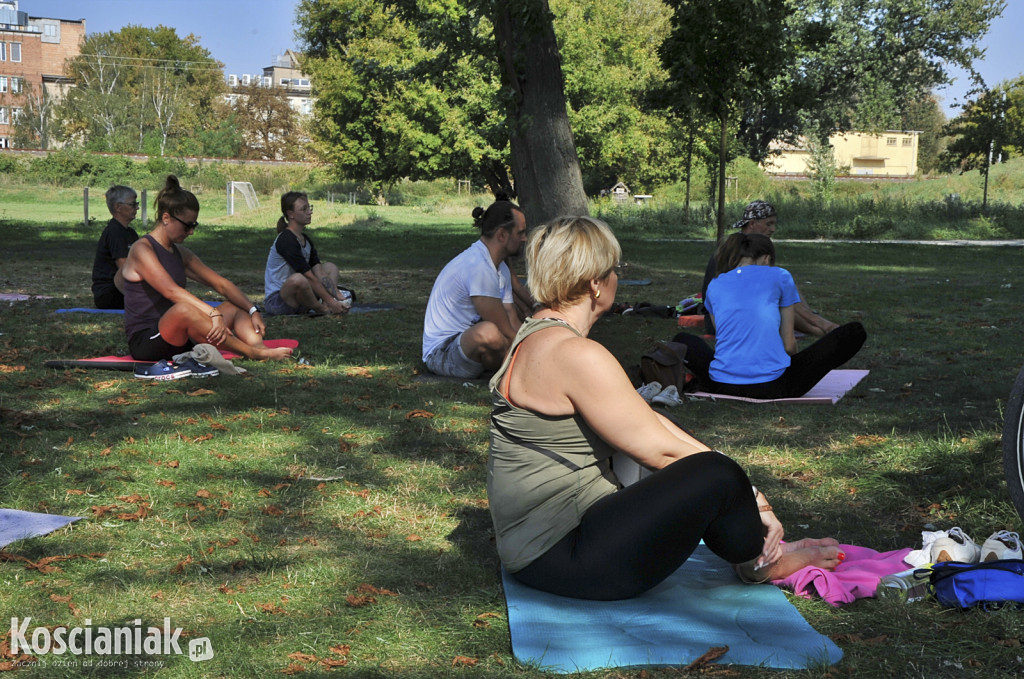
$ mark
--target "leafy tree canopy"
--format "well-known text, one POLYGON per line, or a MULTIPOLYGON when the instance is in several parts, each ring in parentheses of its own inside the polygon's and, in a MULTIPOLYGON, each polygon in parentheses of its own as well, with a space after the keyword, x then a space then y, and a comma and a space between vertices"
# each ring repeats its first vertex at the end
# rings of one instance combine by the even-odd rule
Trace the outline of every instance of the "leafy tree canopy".
MULTIPOLYGON (((494 42, 493 2, 466 0, 427 3, 356 0, 305 0, 297 16, 305 42, 305 67, 317 89, 319 110, 312 132, 318 151, 339 175, 384 186, 403 178, 478 177, 497 191, 510 187, 509 121, 505 113, 516 87, 502 80, 502 60, 518 58, 501 52, 494 42)), ((668 32, 669 13, 662 0, 601 0, 582 4, 566 0, 550 1, 565 82, 568 112, 588 191, 595 192, 621 179, 632 186, 649 187, 679 177, 682 142, 668 111, 647 101, 650 91, 667 77, 656 54, 657 45, 668 32)), ((530 13, 532 5, 522 4, 512 10, 530 13)))
POLYGON ((67 71, 76 83, 62 103, 59 114, 64 122, 64 136, 93 149, 106 151, 163 153, 175 149, 179 141, 195 138, 196 134, 216 125, 222 111, 221 98, 225 90, 221 63, 213 59, 193 34, 180 38, 172 27, 127 26, 118 31, 89 35, 83 43, 80 54, 68 63, 67 71))
POLYGON ((948 170, 963 172, 976 169, 984 170, 988 167, 989 153, 995 161, 1024 154, 1024 76, 1020 76, 994 87, 966 105, 963 112, 949 123, 945 132, 953 138, 942 157, 943 167, 948 170))
POLYGON ((739 135, 750 158, 763 159, 772 140, 792 138, 812 128, 825 134, 834 129, 859 129, 873 131, 896 127, 911 106, 936 85, 948 83, 951 64, 973 72, 973 63, 982 53, 976 44, 1005 6, 1005 0, 693 0, 667 0, 675 10, 672 35, 663 48, 663 57, 672 77, 675 106, 680 109, 712 110, 726 102, 738 111, 741 122, 739 135))

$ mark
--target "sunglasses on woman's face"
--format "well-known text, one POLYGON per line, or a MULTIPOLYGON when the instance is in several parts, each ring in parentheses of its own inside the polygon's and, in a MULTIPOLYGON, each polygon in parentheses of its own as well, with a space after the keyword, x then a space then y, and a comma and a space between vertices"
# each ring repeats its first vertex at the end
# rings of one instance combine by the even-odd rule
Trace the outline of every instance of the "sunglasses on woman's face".
POLYGON ((185 227, 187 231, 194 231, 199 225, 198 221, 191 222, 187 222, 183 220, 172 214, 170 214, 171 218, 178 222, 185 227))

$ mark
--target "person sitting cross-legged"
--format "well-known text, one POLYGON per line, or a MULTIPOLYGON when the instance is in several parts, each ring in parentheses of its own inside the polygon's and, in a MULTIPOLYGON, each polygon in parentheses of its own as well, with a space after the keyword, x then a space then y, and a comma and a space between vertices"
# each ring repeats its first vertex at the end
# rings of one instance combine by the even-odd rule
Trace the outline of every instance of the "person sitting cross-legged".
POLYGON ((313 208, 305 193, 291 191, 284 194, 281 199, 282 216, 277 223, 278 234, 271 247, 265 271, 265 310, 268 315, 295 315, 309 312, 343 314, 349 310, 352 301, 338 288, 339 270, 333 263, 321 261, 312 240, 304 231, 312 221, 313 208))
POLYGON ((156 199, 156 219, 153 229, 133 245, 122 270, 125 283, 125 328, 131 356, 140 361, 161 361, 189 351, 195 344, 206 343, 255 359, 288 359, 292 352, 290 348, 270 348, 263 343, 265 326, 258 308, 238 287, 205 264, 189 249, 181 245, 198 227, 199 204, 194 194, 182 188, 177 178, 171 174, 156 199), (185 289, 188 277, 222 294, 227 299, 220 306, 212 307, 185 289))
POLYGON ((534 230, 526 247, 529 289, 543 307, 522 325, 506 358, 490 382, 492 400, 490 449, 487 470, 487 491, 500 561, 511 576, 526 586, 563 596, 596 601, 635 597, 662 582, 692 555, 702 540, 716 554, 735 566, 741 578, 752 583, 784 578, 807 565, 833 570, 841 559, 838 542, 830 537, 783 543, 784 529, 764 494, 756 489, 737 461, 710 448, 653 410, 637 393, 616 357, 588 336, 596 321, 615 304, 620 246, 606 224, 587 216, 559 218, 534 230), (618 450, 654 472, 625 488, 617 477, 610 458, 618 450))
POLYGON ((687 345, 685 362, 704 391, 749 398, 774 399, 803 396, 832 370, 846 363, 860 350, 868 335, 860 322, 853 322, 838 326, 811 345, 798 351, 794 331, 796 311, 800 298, 791 273, 775 265, 775 252, 772 240, 765 235, 738 232, 723 241, 716 254, 718 275, 711 281, 705 303, 708 313, 717 329, 714 350, 700 337, 681 331, 673 340, 687 345))
POLYGON ((124 309, 124 284, 122 268, 127 258, 130 247, 139 239, 137 232, 130 225, 137 215, 139 205, 136 192, 128 186, 114 185, 105 194, 107 206, 112 216, 99 239, 94 260, 92 279, 92 290, 96 309, 124 309))
MULTIPOLYGON (((740 233, 763 235, 771 239, 778 228, 778 218, 775 207, 766 201, 754 200, 745 207, 742 218, 733 225, 740 233)), ((799 302, 793 307, 795 331, 821 338, 840 326, 836 323, 825 318, 810 308, 801 293, 799 302)), ((711 282, 720 271, 717 267, 716 257, 713 253, 708 263, 702 285, 702 297, 706 302, 709 297, 708 289, 711 282)), ((715 326, 710 315, 705 315, 705 333, 712 336, 716 333, 715 326)))
POLYGON ((514 304, 512 276, 505 259, 518 253, 525 240, 526 224, 524 213, 504 195, 498 195, 496 201, 485 210, 478 206, 473 210, 474 224, 481 232, 480 239, 448 263, 436 278, 427 303, 422 342, 422 359, 429 370, 438 375, 472 379, 499 366, 521 323, 514 304))

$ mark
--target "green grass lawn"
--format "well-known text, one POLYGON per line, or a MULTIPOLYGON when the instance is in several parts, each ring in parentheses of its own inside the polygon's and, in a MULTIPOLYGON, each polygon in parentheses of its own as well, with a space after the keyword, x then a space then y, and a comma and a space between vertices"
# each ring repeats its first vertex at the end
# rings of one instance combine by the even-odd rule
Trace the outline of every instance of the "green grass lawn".
MULTIPOLYGON (((210 637, 216 656, 204 664, 176 656, 159 668, 24 668, 18 676, 265 676, 299 671, 357 677, 545 677, 513 661, 485 491, 489 396, 485 387, 416 381, 423 312, 432 280, 446 261, 474 240, 466 206, 384 209, 317 203, 311 232, 323 257, 335 261, 362 301, 401 304, 402 310, 343 317, 270 319, 269 336, 296 338, 309 365, 242 362, 249 375, 151 384, 118 372, 45 369, 44 360, 127 352, 119 317, 52 313, 58 307, 88 306, 92 252, 103 221, 84 228, 62 220, 5 216, 0 291, 49 295, 54 299, 0 305, 0 506, 86 517, 70 529, 11 545, 5 553, 27 559, 0 562, 2 612, 45 626, 160 624, 166 615, 190 637, 210 637)), ((1019 530, 1021 521, 1007 500, 1000 458, 1001 409, 1022 359, 1020 248, 780 243, 777 252, 811 303, 834 321, 861 320, 869 341, 849 367, 871 369, 869 377, 834 407, 757 406, 740 403, 686 403, 673 412, 701 439, 739 459, 774 505, 790 536, 827 536, 881 550, 916 546, 923 528, 961 526, 979 541, 996 529, 1019 530)), ((863 600, 838 610, 817 601, 793 601, 810 623, 843 647, 846 657, 836 668, 797 672, 711 667, 710 677, 1005 677, 1023 672, 1024 612, 945 612, 934 604, 863 600)), ((205 211, 188 246, 255 298, 262 298, 263 269, 278 211, 265 205, 259 212, 228 218, 205 211)), ((651 278, 652 286, 619 288, 619 300, 671 304, 698 290, 710 243, 652 241, 631 232, 620 233, 630 278, 651 278)), ((653 341, 674 335, 675 321, 615 316, 597 323, 592 336, 632 366, 653 341)), ((595 677, 675 677, 679 670, 620 670, 594 673, 595 677)))

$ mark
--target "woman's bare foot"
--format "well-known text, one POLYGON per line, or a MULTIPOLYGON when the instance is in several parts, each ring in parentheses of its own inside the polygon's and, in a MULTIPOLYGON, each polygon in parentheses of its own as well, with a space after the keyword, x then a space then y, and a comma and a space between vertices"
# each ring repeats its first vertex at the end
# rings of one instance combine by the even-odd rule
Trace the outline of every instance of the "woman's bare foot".
POLYGON ((771 579, 779 579, 784 578, 805 567, 812 566, 828 570, 832 570, 840 564, 842 560, 837 541, 831 538, 816 539, 806 538, 795 542, 783 544, 784 555, 773 567, 769 566, 771 579))
POLYGON ((293 353, 293 349, 289 347, 283 347, 269 348, 265 347, 252 347, 250 358, 257 360, 278 360, 280 361, 289 359, 293 353))
POLYGON ((797 541, 782 544, 783 556, 777 561, 760 568, 755 568, 758 559, 735 566, 737 572, 745 582, 757 583, 784 578, 807 566, 813 566, 831 571, 842 562, 843 555, 839 549, 837 540, 830 538, 814 539, 810 537, 797 541))

